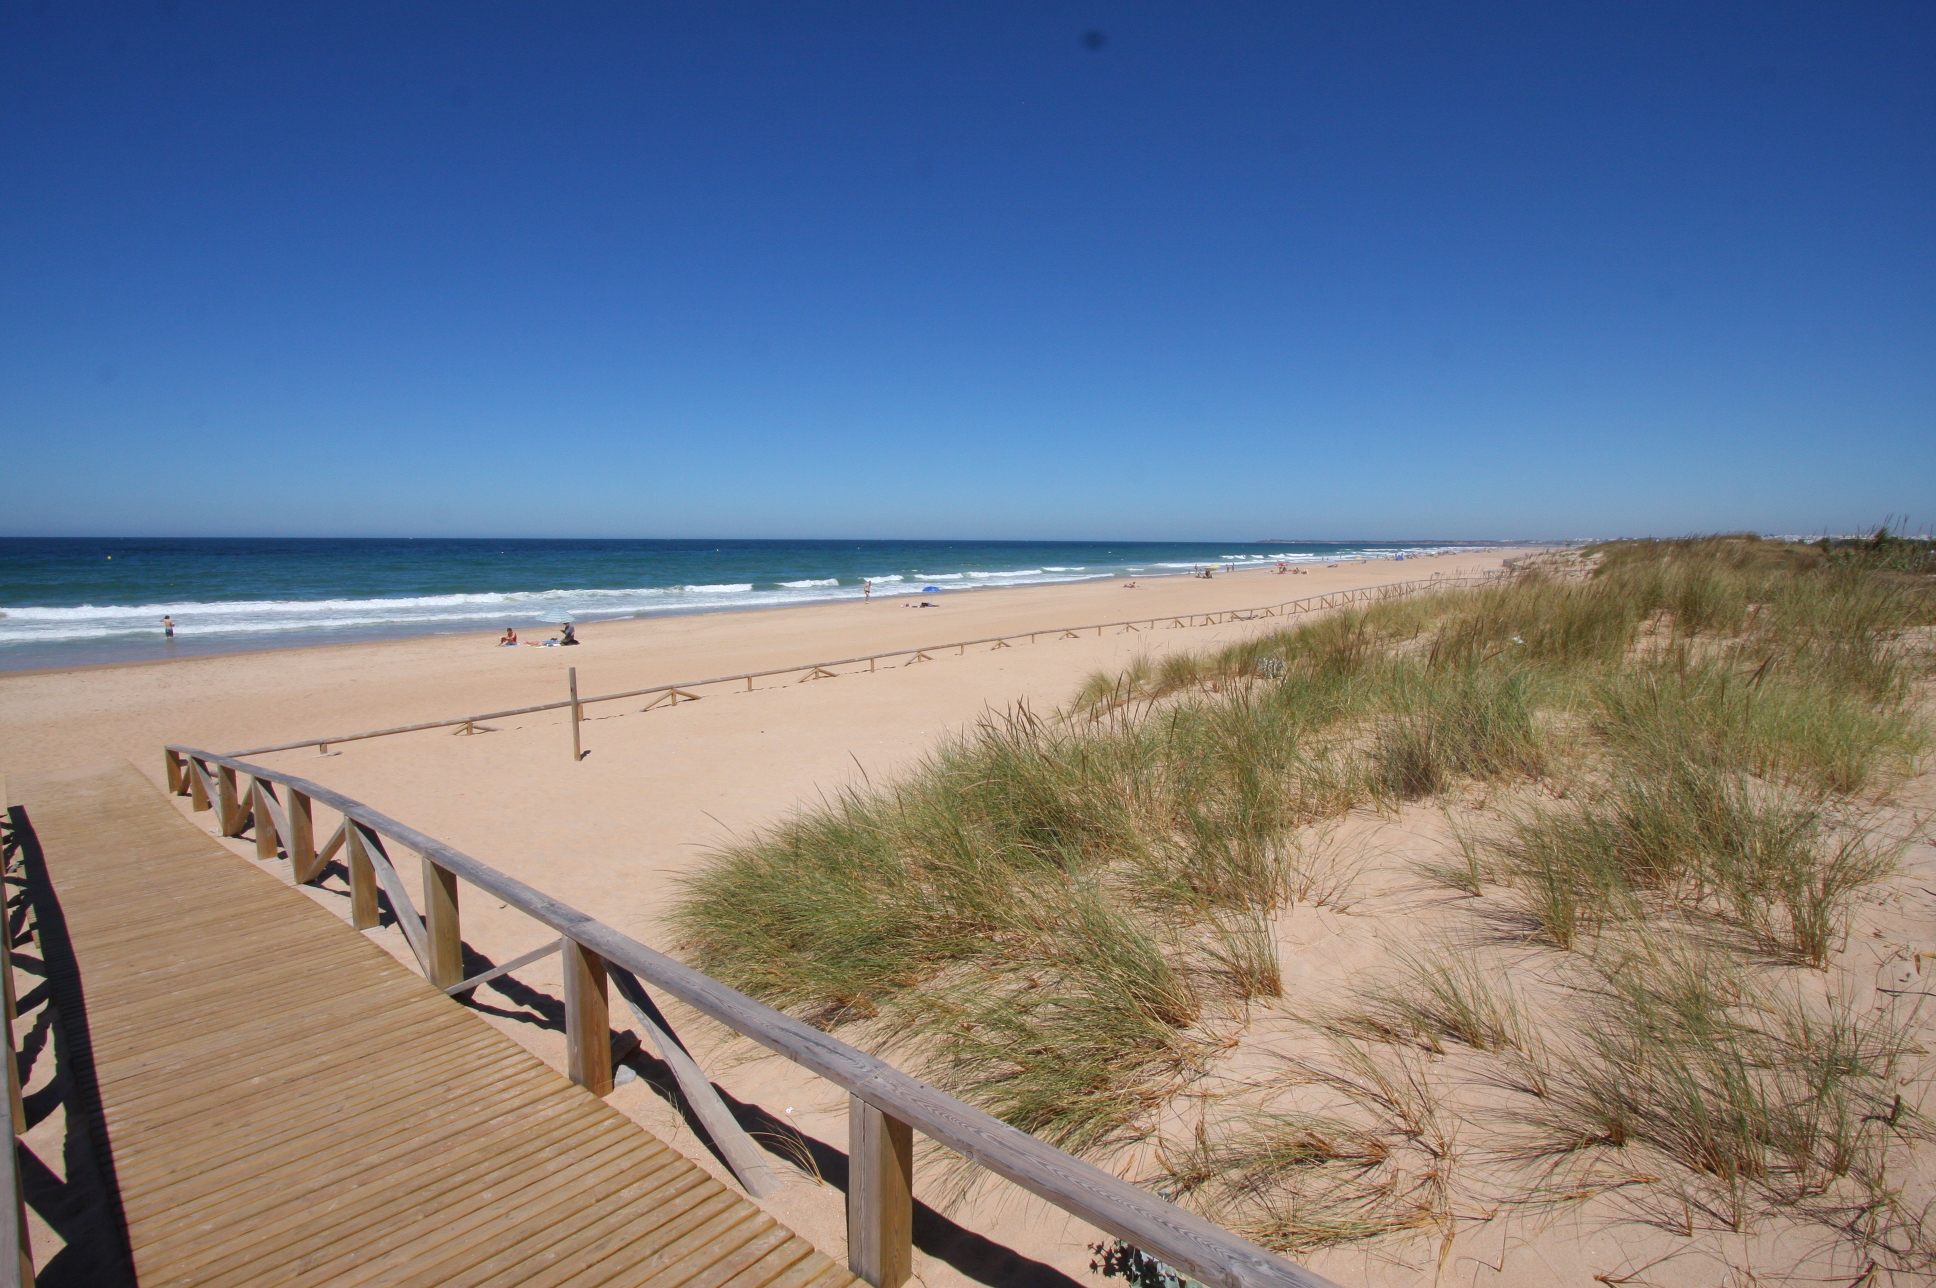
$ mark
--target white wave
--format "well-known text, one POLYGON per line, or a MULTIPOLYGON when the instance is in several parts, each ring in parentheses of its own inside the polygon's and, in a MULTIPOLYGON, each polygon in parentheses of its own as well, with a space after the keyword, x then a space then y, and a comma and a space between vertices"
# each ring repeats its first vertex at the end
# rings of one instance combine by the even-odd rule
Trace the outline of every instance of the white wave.
MULTIPOLYGON (((862 586, 823 578, 792 581, 755 591, 750 583, 466 593, 385 598, 269 599, 205 602, 186 600, 71 606, 10 606, 0 613, 0 645, 159 636, 161 616, 175 618, 179 637, 224 638, 403 634, 502 629, 504 625, 526 626, 547 615, 568 611, 583 623, 622 617, 647 617, 724 608, 759 608, 862 598, 862 586)), ((931 584, 962 590, 1102 579, 1122 575, 1116 567, 1099 572, 1072 565, 1001 571, 976 570, 925 575, 887 574, 871 578, 876 596, 931 584)), ((1248 567, 1273 561, 1331 563, 1404 554, 1408 557, 1469 551, 1482 547, 1456 546, 1405 548, 1393 546, 1323 554, 1288 552, 1222 559, 1248 567)), ((1206 561, 1127 565, 1131 575, 1179 574, 1206 561)))

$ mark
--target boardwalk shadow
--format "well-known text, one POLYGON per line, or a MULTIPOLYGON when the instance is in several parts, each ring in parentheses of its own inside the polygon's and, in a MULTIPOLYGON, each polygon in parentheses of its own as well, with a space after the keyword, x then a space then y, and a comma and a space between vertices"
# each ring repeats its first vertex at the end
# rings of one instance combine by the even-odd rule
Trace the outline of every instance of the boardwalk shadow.
POLYGON ((89 1025, 86 995, 58 895, 49 879, 38 837, 24 807, 9 808, 4 825, 6 924, 15 967, 24 974, 41 976, 40 982, 19 996, 17 1010, 22 1017, 39 1008, 16 1054, 22 1086, 30 1086, 51 1060, 52 1077, 22 1100, 29 1129, 62 1110, 65 1130, 58 1171, 24 1143, 16 1144, 24 1201, 66 1244, 50 1257, 42 1250, 34 1279, 41 1288, 135 1288, 136 1281, 113 1155, 102 1112, 89 1025))
MULTIPOLYGON (((960 1225, 918 1200, 913 1213, 914 1246, 988 1288, 1079 1288, 1078 1282, 1060 1271, 960 1225)), ((740 1101, 714 1083, 724 1103, 748 1135, 779 1160, 845 1193, 849 1184, 848 1154, 799 1131, 793 1124, 755 1104, 740 1101)), ((476 1000, 474 993, 461 1000, 479 1012, 564 1033, 564 1002, 504 975, 479 988, 493 990, 519 1009, 509 1009, 476 1000)), ((670 1066, 641 1048, 622 1061, 680 1116, 701 1143, 725 1167, 725 1159, 679 1089, 670 1066)), ((464 970, 466 978, 489 970, 497 964, 465 945, 464 970)))

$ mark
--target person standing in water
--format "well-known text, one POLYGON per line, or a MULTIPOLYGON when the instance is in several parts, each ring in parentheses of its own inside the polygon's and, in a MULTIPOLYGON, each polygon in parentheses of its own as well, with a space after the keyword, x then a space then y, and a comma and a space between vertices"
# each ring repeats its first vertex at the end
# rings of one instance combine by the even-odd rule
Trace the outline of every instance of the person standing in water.
POLYGON ((164 634, 165 638, 173 638, 175 633, 175 625, 171 616, 165 615, 161 618, 164 629, 164 634))

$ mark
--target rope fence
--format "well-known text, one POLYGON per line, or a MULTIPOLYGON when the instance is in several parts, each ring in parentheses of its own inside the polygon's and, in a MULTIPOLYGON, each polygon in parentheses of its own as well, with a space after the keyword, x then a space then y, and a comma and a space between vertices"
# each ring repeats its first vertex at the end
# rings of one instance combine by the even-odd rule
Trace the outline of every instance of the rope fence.
POLYGON ((568 668, 568 697, 559 701, 355 733, 312 738, 231 752, 236 758, 316 747, 322 756, 335 744, 447 728, 469 735, 489 721, 557 710, 571 711, 574 760, 582 759, 579 727, 590 704, 651 697, 641 711, 701 698, 691 690, 717 685, 743 683, 750 693, 756 680, 797 674, 801 681, 838 677, 837 667, 865 665, 869 673, 880 663, 905 658, 902 667, 933 660, 933 655, 953 648, 959 657, 970 647, 1008 648, 1025 639, 1033 645, 1046 636, 1058 640, 1101 635, 1110 629, 1125 632, 1194 627, 1298 615, 1386 600, 1427 591, 1498 582, 1515 575, 1509 568, 1468 575, 1444 576, 1332 592, 1264 606, 1199 613, 1161 614, 1098 624, 1030 631, 673 683, 589 696, 578 695, 576 667, 568 668))

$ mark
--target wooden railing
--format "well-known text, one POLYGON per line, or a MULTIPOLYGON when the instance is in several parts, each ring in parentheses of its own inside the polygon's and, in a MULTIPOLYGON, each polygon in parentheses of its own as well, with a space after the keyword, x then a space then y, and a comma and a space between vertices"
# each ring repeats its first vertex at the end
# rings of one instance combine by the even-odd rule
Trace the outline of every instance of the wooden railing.
POLYGON ((194 810, 215 809, 220 833, 235 838, 252 829, 259 858, 286 852, 299 884, 316 881, 333 854, 346 853, 352 926, 375 927, 385 899, 415 959, 430 982, 455 996, 554 951, 564 954, 567 1067, 571 1080, 602 1096, 614 1086, 607 981, 617 990, 674 1073, 688 1101, 740 1182, 758 1197, 777 1187, 762 1150, 746 1136, 646 992, 646 983, 842 1088, 849 1094, 848 1252, 850 1269, 876 1288, 898 1288, 912 1269, 912 1132, 920 1133, 1211 1288, 1336 1288, 1328 1281, 951 1097, 880 1060, 712 979, 494 868, 322 785, 279 771, 189 747, 168 746, 165 765, 170 789, 191 797, 194 810), (459 880, 517 909, 558 937, 486 973, 463 977, 459 880), (401 878, 392 844, 419 856, 425 907, 419 914, 401 878), (342 816, 322 846, 315 845, 314 812, 318 803, 342 816))
POLYGON ((7 1158, 0 1165, 0 1288, 31 1288, 36 1279, 19 1161, 20 1139, 27 1129, 19 1058, 14 1033, 17 999, 12 958, 16 931, 12 910, 17 902, 25 906, 29 897, 24 888, 16 894, 13 887, 26 884, 14 871, 20 847, 9 816, 0 871, 0 945, 0 1021, 5 1027, 5 1076, 9 1123, 7 1134, 7 1158))
POLYGON ((1276 604, 1206 613, 1158 614, 1107 623, 1024 632, 696 680, 583 697, 578 695, 575 667, 569 673, 569 696, 564 700, 456 718, 442 719, 357 733, 307 739, 231 752, 232 756, 255 756, 315 746, 325 753, 332 744, 459 726, 468 732, 485 722, 548 711, 570 710, 574 759, 580 758, 579 727, 584 707, 591 704, 646 697, 654 698, 641 710, 698 698, 691 690, 713 685, 744 682, 749 692, 757 679, 797 674, 804 680, 836 677, 836 667, 865 665, 872 672, 880 661, 908 657, 907 665, 932 660, 932 655, 954 648, 959 656, 969 647, 1004 648, 1024 639, 1033 644, 1045 636, 1057 639, 1078 638, 1092 631, 1098 636, 1110 629, 1131 631, 1150 630, 1166 623, 1170 627, 1189 627, 1301 614, 1385 600, 1423 591, 1493 582, 1513 575, 1504 569, 1474 575, 1446 576, 1331 592, 1276 604))

